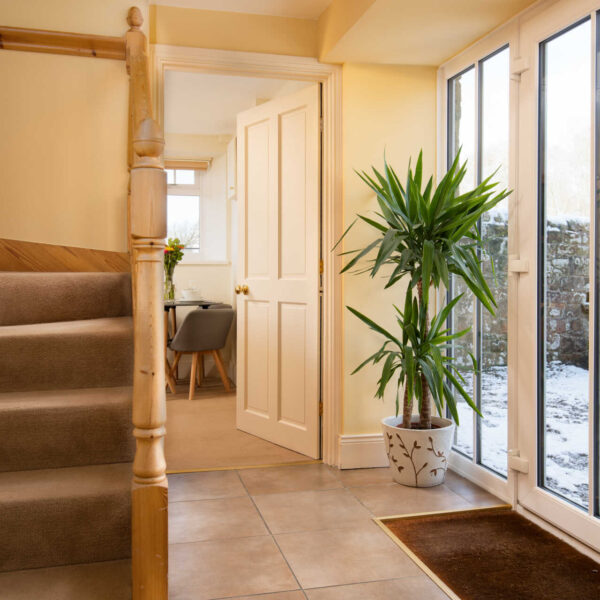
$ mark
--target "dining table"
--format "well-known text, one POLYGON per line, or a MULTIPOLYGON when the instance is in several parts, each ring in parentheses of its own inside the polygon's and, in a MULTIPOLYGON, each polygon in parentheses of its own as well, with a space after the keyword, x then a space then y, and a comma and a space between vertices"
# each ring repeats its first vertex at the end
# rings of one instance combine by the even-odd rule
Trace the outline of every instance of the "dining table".
POLYGON ((219 302, 202 299, 195 300, 181 299, 163 300, 164 310, 165 344, 166 344, 165 353, 165 364, 167 384, 172 393, 175 393, 175 386, 178 375, 177 366, 173 375, 171 372, 171 367, 167 357, 168 342, 175 336, 177 329, 177 324, 176 311, 177 307, 191 307, 195 306, 203 309, 207 309, 212 305, 218 304, 219 302), (168 326, 170 321, 171 327, 168 326))

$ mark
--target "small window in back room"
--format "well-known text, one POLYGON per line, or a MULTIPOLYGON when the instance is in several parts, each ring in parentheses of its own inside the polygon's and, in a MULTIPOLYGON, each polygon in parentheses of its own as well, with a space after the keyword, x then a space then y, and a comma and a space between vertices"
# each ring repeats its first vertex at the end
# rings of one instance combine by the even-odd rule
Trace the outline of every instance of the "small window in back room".
POLYGON ((195 262, 224 262, 228 261, 227 248, 227 205, 223 197, 213 192, 209 170, 205 171, 190 169, 166 169, 167 177, 167 238, 177 238, 186 246, 186 259, 195 262))

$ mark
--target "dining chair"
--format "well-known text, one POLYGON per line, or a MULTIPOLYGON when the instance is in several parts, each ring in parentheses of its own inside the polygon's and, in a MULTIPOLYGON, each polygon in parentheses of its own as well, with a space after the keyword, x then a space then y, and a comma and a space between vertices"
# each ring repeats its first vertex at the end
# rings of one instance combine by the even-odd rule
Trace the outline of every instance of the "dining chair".
POLYGON ((231 392, 231 386, 219 351, 224 347, 234 316, 234 312, 230 307, 216 310, 197 309, 190 312, 186 317, 169 344, 169 348, 174 351, 174 359, 170 370, 173 375, 180 359, 183 354, 192 354, 192 361, 190 377, 189 399, 193 400, 196 384, 201 385, 204 376, 203 357, 206 353, 212 355, 226 391, 231 392))

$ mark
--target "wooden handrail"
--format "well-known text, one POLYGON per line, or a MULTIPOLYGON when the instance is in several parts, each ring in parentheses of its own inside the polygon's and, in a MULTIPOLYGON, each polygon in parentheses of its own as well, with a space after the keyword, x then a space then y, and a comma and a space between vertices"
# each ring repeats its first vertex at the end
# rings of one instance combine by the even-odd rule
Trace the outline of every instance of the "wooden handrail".
POLYGON ((132 286, 134 302, 134 352, 133 421, 136 450, 133 466, 132 501, 132 579, 134 600, 167 600, 168 540, 168 489, 163 443, 165 433, 166 411, 164 363, 165 334, 163 323, 163 261, 166 232, 166 180, 163 164, 164 139, 158 123, 153 121, 146 36, 140 31, 143 20, 141 12, 137 7, 131 7, 127 20, 130 28, 125 37, 127 69, 130 77, 129 127, 130 137, 129 163, 130 167, 129 234, 132 259, 132 286))
POLYGON ((0 25, 0 49, 71 55, 122 60, 125 60, 125 42, 124 38, 96 35, 10 27, 0 25))

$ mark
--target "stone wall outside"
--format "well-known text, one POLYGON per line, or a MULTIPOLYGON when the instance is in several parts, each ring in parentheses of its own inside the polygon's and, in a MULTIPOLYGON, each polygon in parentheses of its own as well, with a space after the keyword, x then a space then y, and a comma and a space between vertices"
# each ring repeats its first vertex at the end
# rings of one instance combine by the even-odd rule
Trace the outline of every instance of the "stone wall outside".
MULTIPOLYGON (((578 220, 549 221, 547 231, 547 356, 549 361, 555 361, 587 368, 588 362, 588 328, 589 320, 587 300, 589 273, 589 224, 578 220)), ((482 232, 487 251, 494 257, 495 280, 489 260, 484 262, 484 273, 495 294, 498 305, 495 318, 482 309, 482 368, 507 365, 507 282, 508 230, 505 214, 499 212, 487 216, 482 232)), ((460 326, 472 322, 473 303, 464 297, 456 308, 455 323, 460 326)), ((465 367, 471 364, 466 350, 473 351, 471 341, 473 337, 469 334, 458 342, 455 353, 458 363, 465 367)))

